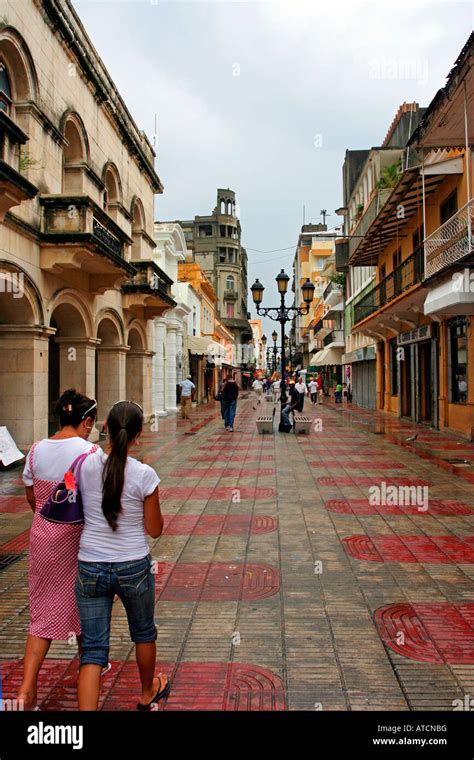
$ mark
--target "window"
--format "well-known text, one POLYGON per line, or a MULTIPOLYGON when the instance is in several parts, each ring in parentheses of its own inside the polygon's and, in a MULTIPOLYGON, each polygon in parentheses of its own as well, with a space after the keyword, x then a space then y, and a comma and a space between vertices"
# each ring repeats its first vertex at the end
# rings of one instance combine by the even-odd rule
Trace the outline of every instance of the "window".
POLYGON ((467 349, 467 317, 463 316, 459 316, 450 320, 447 324, 449 349, 449 363, 450 399, 451 403, 467 403, 467 397, 468 366, 467 349))
POLYGON ((424 228, 423 223, 413 234, 412 239, 413 247, 413 251, 414 251, 423 243, 424 235, 424 228))
POLYGON ((221 225, 219 226, 220 232, 220 236, 222 237, 226 237, 226 227, 225 225, 221 225))
POLYGON ((219 262, 221 263, 225 263, 226 259, 226 248, 219 248, 219 262))
POLYGON ((192 321, 192 335, 195 336, 196 334, 196 308, 197 307, 193 306, 192 321))
POLYGON ((226 281, 226 289, 230 291, 233 291, 235 287, 235 281, 233 276, 232 275, 228 275, 226 281))
POLYGON ((8 74, 6 68, 3 63, 0 62, 0 110, 2 110, 8 114, 10 114, 12 102, 12 96, 8 74))
POLYGON ((235 251, 232 249, 228 249, 228 260, 231 264, 235 263, 235 251))
POLYGON ((398 248, 396 252, 392 255, 392 267, 394 283, 394 297, 400 294, 402 290, 402 273, 400 268, 401 264, 401 248, 398 248))
POLYGON ((226 310, 227 318, 234 318, 234 303, 229 302, 227 303, 226 304, 226 310))
POLYGON ((199 236, 202 237, 208 237, 212 236, 212 225, 208 224, 210 225, 200 225, 199 230, 199 236))
POLYGON ((186 231, 185 230, 184 235, 186 241, 190 241, 193 240, 193 232, 191 231, 186 231))
POLYGON ((457 191, 452 192, 440 206, 440 224, 444 224, 457 210, 457 191))
POLYGON ((394 396, 398 394, 398 372, 397 343, 397 339, 395 338, 390 341, 390 369, 391 395, 394 396))

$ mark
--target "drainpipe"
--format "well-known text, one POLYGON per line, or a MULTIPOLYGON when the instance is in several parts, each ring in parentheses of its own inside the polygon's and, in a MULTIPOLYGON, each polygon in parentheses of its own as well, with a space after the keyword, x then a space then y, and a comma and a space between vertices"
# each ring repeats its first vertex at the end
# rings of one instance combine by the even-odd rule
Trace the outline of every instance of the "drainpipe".
POLYGON ((465 140, 465 154, 466 178, 467 198, 468 208, 467 206, 468 240, 468 251, 471 251, 472 238, 471 219, 470 221, 471 211, 469 204, 471 199, 470 192, 470 152, 468 136, 467 106, 466 82, 464 79, 464 118, 465 140))
POLYGON ((422 200, 423 222, 423 238, 424 260, 424 276, 427 277, 426 245, 425 243, 426 239, 426 209, 425 190, 424 167, 424 161, 425 153, 422 147, 422 161, 421 165, 422 187, 422 200))

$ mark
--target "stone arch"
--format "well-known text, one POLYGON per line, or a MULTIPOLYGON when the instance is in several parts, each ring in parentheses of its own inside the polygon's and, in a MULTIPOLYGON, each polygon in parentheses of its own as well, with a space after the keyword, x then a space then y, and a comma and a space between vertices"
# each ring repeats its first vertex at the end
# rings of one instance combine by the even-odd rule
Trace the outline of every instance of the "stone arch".
POLYGON ((71 289, 64 289, 56 293, 53 297, 48 309, 51 315, 50 322, 59 320, 62 334, 69 337, 91 337, 93 334, 93 321, 91 312, 88 305, 77 292, 71 289), (78 321, 75 315, 79 315, 80 319, 78 321))
POLYGON ((124 343, 124 328, 122 320, 118 313, 112 309, 105 309, 100 311, 96 318, 96 335, 99 342, 96 349, 95 378, 96 397, 98 405, 98 420, 104 422, 113 404, 126 398, 126 354, 128 350, 124 343))
POLYGON ((131 349, 138 350, 146 350, 147 342, 146 332, 143 326, 139 320, 135 319, 129 324, 127 334, 127 345, 129 345, 131 349))
POLYGON ((119 314, 113 309, 108 308, 100 311, 96 317, 96 337, 100 340, 102 345, 124 345, 125 341, 124 337, 125 333, 123 322, 119 314))
POLYGON ((24 269, 6 260, 0 260, 0 325, 34 325, 41 326, 45 324, 43 304, 39 289, 24 269))
POLYGON ((117 167, 113 162, 109 161, 103 166, 102 179, 105 187, 104 202, 104 207, 111 203, 122 203, 123 196, 122 189, 122 184, 119 172, 117 167))
POLYGON ((84 167, 90 165, 90 148, 87 133, 82 120, 78 113, 68 110, 64 112, 61 119, 60 128, 65 140, 63 151, 62 192, 83 192, 85 189, 84 176, 84 167))
POLYGON ((146 220, 145 213, 142 201, 137 195, 133 196, 130 208, 130 213, 132 222, 132 233, 141 231, 146 229, 146 220))
POLYGON ((12 102, 25 101, 38 101, 39 91, 37 74, 31 53, 24 39, 18 31, 13 26, 7 26, 0 30, 0 60, 6 67, 8 71, 12 90, 12 102))
POLYGON ((94 379, 95 343, 91 340, 92 330, 92 318, 88 306, 74 290, 65 289, 56 293, 50 306, 50 327, 54 328, 55 333, 49 337, 48 363, 48 416, 49 433, 53 432, 58 424, 53 410, 56 399, 69 387, 92 398, 95 392, 94 379))

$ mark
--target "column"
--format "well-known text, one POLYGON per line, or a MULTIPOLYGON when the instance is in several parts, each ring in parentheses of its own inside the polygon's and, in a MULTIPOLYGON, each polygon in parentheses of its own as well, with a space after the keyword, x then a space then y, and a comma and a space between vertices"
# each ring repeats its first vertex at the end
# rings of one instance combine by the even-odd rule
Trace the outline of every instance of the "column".
POLYGON ((153 413, 159 416, 166 416, 165 403, 165 354, 166 332, 166 320, 162 318, 155 318, 154 323, 154 350, 152 380, 152 399, 153 413))
POLYGON ((78 392, 95 399, 95 358, 96 346, 100 344, 100 340, 94 338, 58 337, 53 340, 59 344, 59 373, 61 391, 68 388, 75 388, 78 392))
POLYGON ((166 346, 167 344, 166 370, 165 407, 168 412, 177 412, 176 397, 177 371, 177 337, 178 325, 174 324, 168 324, 166 346))
POLYGON ((139 350, 131 349, 126 356, 126 399, 137 402, 142 407, 145 421, 149 421, 152 414, 151 379, 151 375, 153 352, 145 350, 139 350))
POLYGON ((98 346, 96 350, 97 360, 97 379, 96 396, 98 404, 98 423, 103 425, 111 408, 116 401, 126 400, 126 357, 129 350, 129 346, 113 346, 98 346))
POLYGON ((0 354, 2 358, 2 370, 0 374, 0 419, 2 425, 6 425, 19 448, 28 448, 35 441, 48 436, 48 355, 49 351, 48 338, 55 333, 53 329, 11 325, 0 325, 0 354))

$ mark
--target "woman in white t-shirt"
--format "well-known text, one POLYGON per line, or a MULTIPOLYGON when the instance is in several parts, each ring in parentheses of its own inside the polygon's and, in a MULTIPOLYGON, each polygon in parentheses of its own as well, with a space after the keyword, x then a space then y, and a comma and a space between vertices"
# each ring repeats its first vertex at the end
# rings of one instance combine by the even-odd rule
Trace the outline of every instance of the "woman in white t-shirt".
POLYGON ((53 640, 69 640, 75 635, 80 646, 80 621, 74 591, 77 569, 77 557, 82 524, 53 522, 41 515, 41 509, 48 500, 57 484, 79 456, 95 450, 97 447, 87 441, 93 427, 97 409, 96 401, 69 389, 62 394, 55 407, 55 411, 59 418, 60 429, 53 436, 34 443, 27 455, 23 475, 27 500, 34 514, 30 532, 28 580, 30 624, 24 659, 23 679, 18 694, 25 710, 33 710, 36 706, 38 675, 53 640))
POLYGON ((163 527, 158 490, 159 478, 152 468, 129 456, 130 448, 137 443, 143 427, 142 409, 134 402, 123 401, 115 404, 108 415, 106 426, 110 441, 107 447, 85 460, 80 473, 79 482, 84 510, 85 524, 80 543, 76 595, 81 620, 82 636, 81 663, 78 684, 79 710, 96 710, 99 702, 101 669, 107 666, 108 660, 112 605, 117 594, 126 609, 131 639, 136 643, 136 658, 143 691, 136 706, 140 710, 156 709, 156 703, 169 693, 170 687, 167 677, 161 674, 154 678, 156 654, 156 629, 154 620, 155 580, 146 534, 156 539, 161 535, 163 527))

